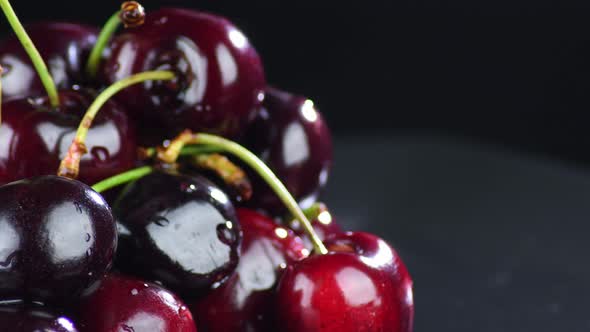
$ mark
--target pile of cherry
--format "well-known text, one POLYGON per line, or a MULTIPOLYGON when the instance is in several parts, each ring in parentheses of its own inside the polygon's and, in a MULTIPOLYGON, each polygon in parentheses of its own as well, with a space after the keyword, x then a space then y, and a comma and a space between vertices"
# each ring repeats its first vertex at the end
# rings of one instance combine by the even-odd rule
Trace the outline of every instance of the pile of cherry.
POLYGON ((15 33, 0 42, 0 63, 3 67, 0 144, 0 331, 178 332, 197 331, 411 331, 413 318, 412 282, 404 265, 390 245, 373 234, 342 231, 326 207, 316 200, 329 175, 332 159, 331 135, 322 117, 311 100, 267 87, 261 60, 243 33, 227 20, 215 15, 185 9, 163 9, 145 12, 137 2, 126 2, 101 30, 86 25, 51 22, 22 26, 7 0, 0 0, 0 5, 15 33))

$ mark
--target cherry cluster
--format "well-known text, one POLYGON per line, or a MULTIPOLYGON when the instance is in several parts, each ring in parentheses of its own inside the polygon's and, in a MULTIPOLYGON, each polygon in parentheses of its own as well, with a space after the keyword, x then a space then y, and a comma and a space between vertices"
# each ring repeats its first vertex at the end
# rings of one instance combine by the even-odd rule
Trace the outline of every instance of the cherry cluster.
POLYGON ((49 22, 22 27, 8 0, 0 0, 0 5, 15 34, 0 42, 2 103, 0 131, 0 331, 98 332, 293 331, 412 332, 413 314, 412 284, 408 271, 393 248, 379 237, 364 232, 344 232, 318 197, 329 176, 332 160, 332 143, 329 129, 311 100, 267 86, 261 59, 244 34, 232 22, 216 15, 187 9, 168 8, 146 12, 138 2, 125 2, 102 29, 80 24, 49 22))

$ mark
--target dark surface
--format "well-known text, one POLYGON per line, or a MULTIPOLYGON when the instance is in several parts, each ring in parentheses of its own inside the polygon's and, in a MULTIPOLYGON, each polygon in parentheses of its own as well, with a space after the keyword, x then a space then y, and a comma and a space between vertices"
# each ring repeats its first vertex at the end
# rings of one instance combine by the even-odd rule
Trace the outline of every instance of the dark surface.
POLYGON ((590 320, 587 310, 590 306, 590 268, 585 263, 590 247, 588 239, 590 208, 587 201, 590 194, 590 170, 584 170, 559 162, 517 155, 492 148, 439 137, 391 137, 336 139, 336 165, 326 198, 338 220, 348 228, 369 230, 381 235, 395 246, 406 263, 415 282, 416 322, 415 331, 491 332, 516 331, 587 331, 590 327, 590 320))

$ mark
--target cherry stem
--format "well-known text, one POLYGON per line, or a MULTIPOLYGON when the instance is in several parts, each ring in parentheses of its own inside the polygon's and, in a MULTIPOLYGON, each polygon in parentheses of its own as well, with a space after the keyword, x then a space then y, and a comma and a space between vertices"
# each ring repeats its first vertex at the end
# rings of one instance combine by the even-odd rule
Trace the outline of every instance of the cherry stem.
POLYGON ((13 30, 26 52, 29 56, 37 72, 48 95, 50 103, 52 107, 58 107, 60 103, 56 85, 46 65, 37 49, 21 23, 8 0, 0 0, 0 6, 13 30))
POLYGON ((111 16, 102 29, 90 54, 86 67, 86 72, 89 78, 95 78, 97 74, 102 55, 109 41, 121 24, 124 24, 125 27, 136 27, 142 25, 145 19, 145 12, 143 6, 137 2, 133 1, 123 2, 120 10, 111 16))
MULTIPOLYGON (((222 149, 212 146, 196 146, 187 146, 183 147, 179 155, 180 156, 193 156, 203 154, 217 153, 222 152, 222 149)), ((142 150, 140 154, 143 158, 143 159, 147 159, 152 158, 157 155, 157 149, 152 147, 148 148, 142 150)))
POLYGON ((154 172, 156 170, 150 166, 144 166, 125 172, 104 180, 100 182, 93 185, 92 189, 99 193, 102 193, 108 190, 116 187, 139 179, 145 176, 154 172))
POLYGON ((254 170, 264 179, 294 216, 299 220, 310 237, 317 254, 324 254, 328 253, 327 249, 314 230, 312 225, 303 212, 296 201, 285 186, 265 163, 259 159, 256 155, 240 145, 234 142, 219 136, 201 133, 194 134, 189 131, 185 131, 169 144, 167 148, 158 150, 158 158, 162 161, 168 163, 174 163, 178 158, 184 146, 188 144, 204 145, 219 148, 224 152, 235 156, 241 160, 254 170))
POLYGON ((132 85, 151 80, 171 80, 175 78, 175 73, 168 71, 147 71, 126 78, 114 83, 102 92, 94 101, 85 114, 79 126, 75 136, 66 156, 61 162, 57 175, 74 179, 78 176, 81 157, 87 152, 85 144, 86 137, 94 119, 104 104, 120 91, 132 85))
POLYGON ((249 200, 252 196, 252 186, 248 177, 244 171, 225 156, 218 153, 198 153, 191 156, 192 162, 196 167, 214 172, 217 176, 223 180, 225 184, 235 189, 244 200, 249 200))
POLYGON ((324 203, 318 202, 319 203, 315 203, 307 209, 303 209, 304 214, 306 215, 308 219, 312 220, 317 219, 320 214, 328 210, 324 203))

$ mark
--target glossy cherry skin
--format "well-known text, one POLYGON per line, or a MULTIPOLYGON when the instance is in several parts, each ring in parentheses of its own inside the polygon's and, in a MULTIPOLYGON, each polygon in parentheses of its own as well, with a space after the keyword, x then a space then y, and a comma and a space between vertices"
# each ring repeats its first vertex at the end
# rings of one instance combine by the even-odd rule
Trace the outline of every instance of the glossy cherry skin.
POLYGON ((333 250, 329 254, 312 256, 290 267, 284 274, 278 286, 277 297, 279 318, 282 323, 283 331, 329 332, 333 331, 348 332, 412 332, 413 306, 411 280, 405 268, 393 250, 382 239, 369 235, 348 233, 336 246, 332 243, 326 243, 333 250))
POLYGON ((191 313, 178 296, 158 285, 130 277, 111 274, 104 278, 99 289, 87 300, 81 305, 80 322, 80 328, 86 332, 122 332, 126 331, 141 332, 197 332, 191 313))
POLYGON ((30 308, 26 309, 19 306, 0 306, 0 327, 5 328, 11 327, 9 330, 2 329, 2 331, 18 332, 36 332, 40 331, 45 332, 78 332, 74 324, 69 318, 55 315, 47 311, 43 308, 30 308))
POLYGON ((117 243, 117 237, 114 219, 110 208, 100 195, 81 182, 55 176, 43 176, 11 183, 0 187, 0 270, 0 299, 6 300, 10 299, 63 304, 71 304, 94 290, 98 285, 101 279, 111 266, 117 243))
MULTIPOLYGON (((333 151, 331 133, 322 116, 311 101, 303 97, 290 94, 270 87, 266 94, 264 109, 254 123, 248 130, 243 141, 244 145, 259 156, 275 173, 304 208, 315 202, 322 188, 326 184, 331 168, 333 151)), ((258 176, 251 174, 251 179, 253 183, 253 196, 247 206, 264 209, 274 214, 284 212, 284 206, 267 184, 262 181, 258 176)))
MULTIPOLYGON (((93 99, 93 94, 80 91, 65 91, 60 93, 62 104, 58 111, 47 107, 48 102, 46 97, 31 99, 13 99, 3 104, 3 112, 7 115, 0 127, 0 136, 3 140, 0 150, 0 184, 39 175, 55 174, 62 158, 66 155, 82 118, 93 99)), ((81 158, 79 181, 92 185, 101 180, 118 174, 136 166, 137 150, 134 126, 120 106, 110 100, 101 110, 93 123, 86 140, 87 153, 81 158)))
POLYGON ((239 260, 239 247, 242 236, 239 223, 232 205, 227 196, 217 187, 203 177, 175 175, 158 172, 142 178, 126 189, 116 204, 115 211, 122 225, 126 227, 129 233, 121 238, 121 246, 116 266, 123 271, 140 276, 149 280, 156 280, 185 298, 196 297, 208 292, 211 288, 222 283, 234 272, 239 260))
POLYGON ((128 30, 114 39, 110 45, 111 54, 103 63, 102 71, 105 81, 109 84, 136 73, 148 70, 164 69, 176 72, 179 79, 172 83, 148 83, 128 88, 116 97, 138 118, 149 118, 144 129, 151 130, 166 127, 166 135, 159 138, 171 138, 184 129, 209 132, 232 138, 243 132, 259 111, 264 97, 265 77, 260 58, 245 36, 229 21, 219 16, 195 11, 172 8, 165 8, 148 14, 142 27, 128 30))
POLYGON ((236 331, 276 331, 281 330, 276 322, 275 301, 274 292, 282 271, 288 266, 306 257, 309 253, 299 238, 286 229, 278 226, 270 219, 252 210, 238 209, 238 217, 242 226, 243 237, 241 258, 235 273, 225 284, 191 306, 197 320, 199 331, 211 332, 236 331))
MULTIPOLYGON (((46 22, 29 25, 25 27, 29 35, 45 61, 58 88, 63 89, 70 89, 73 85, 85 82, 84 71, 87 56, 97 39, 98 29, 85 25, 56 22, 46 22)), ((2 77, 3 88, 2 97, 17 97, 40 96, 45 94, 45 90, 29 57, 14 34, 0 42, 0 63, 4 70, 2 77)))

